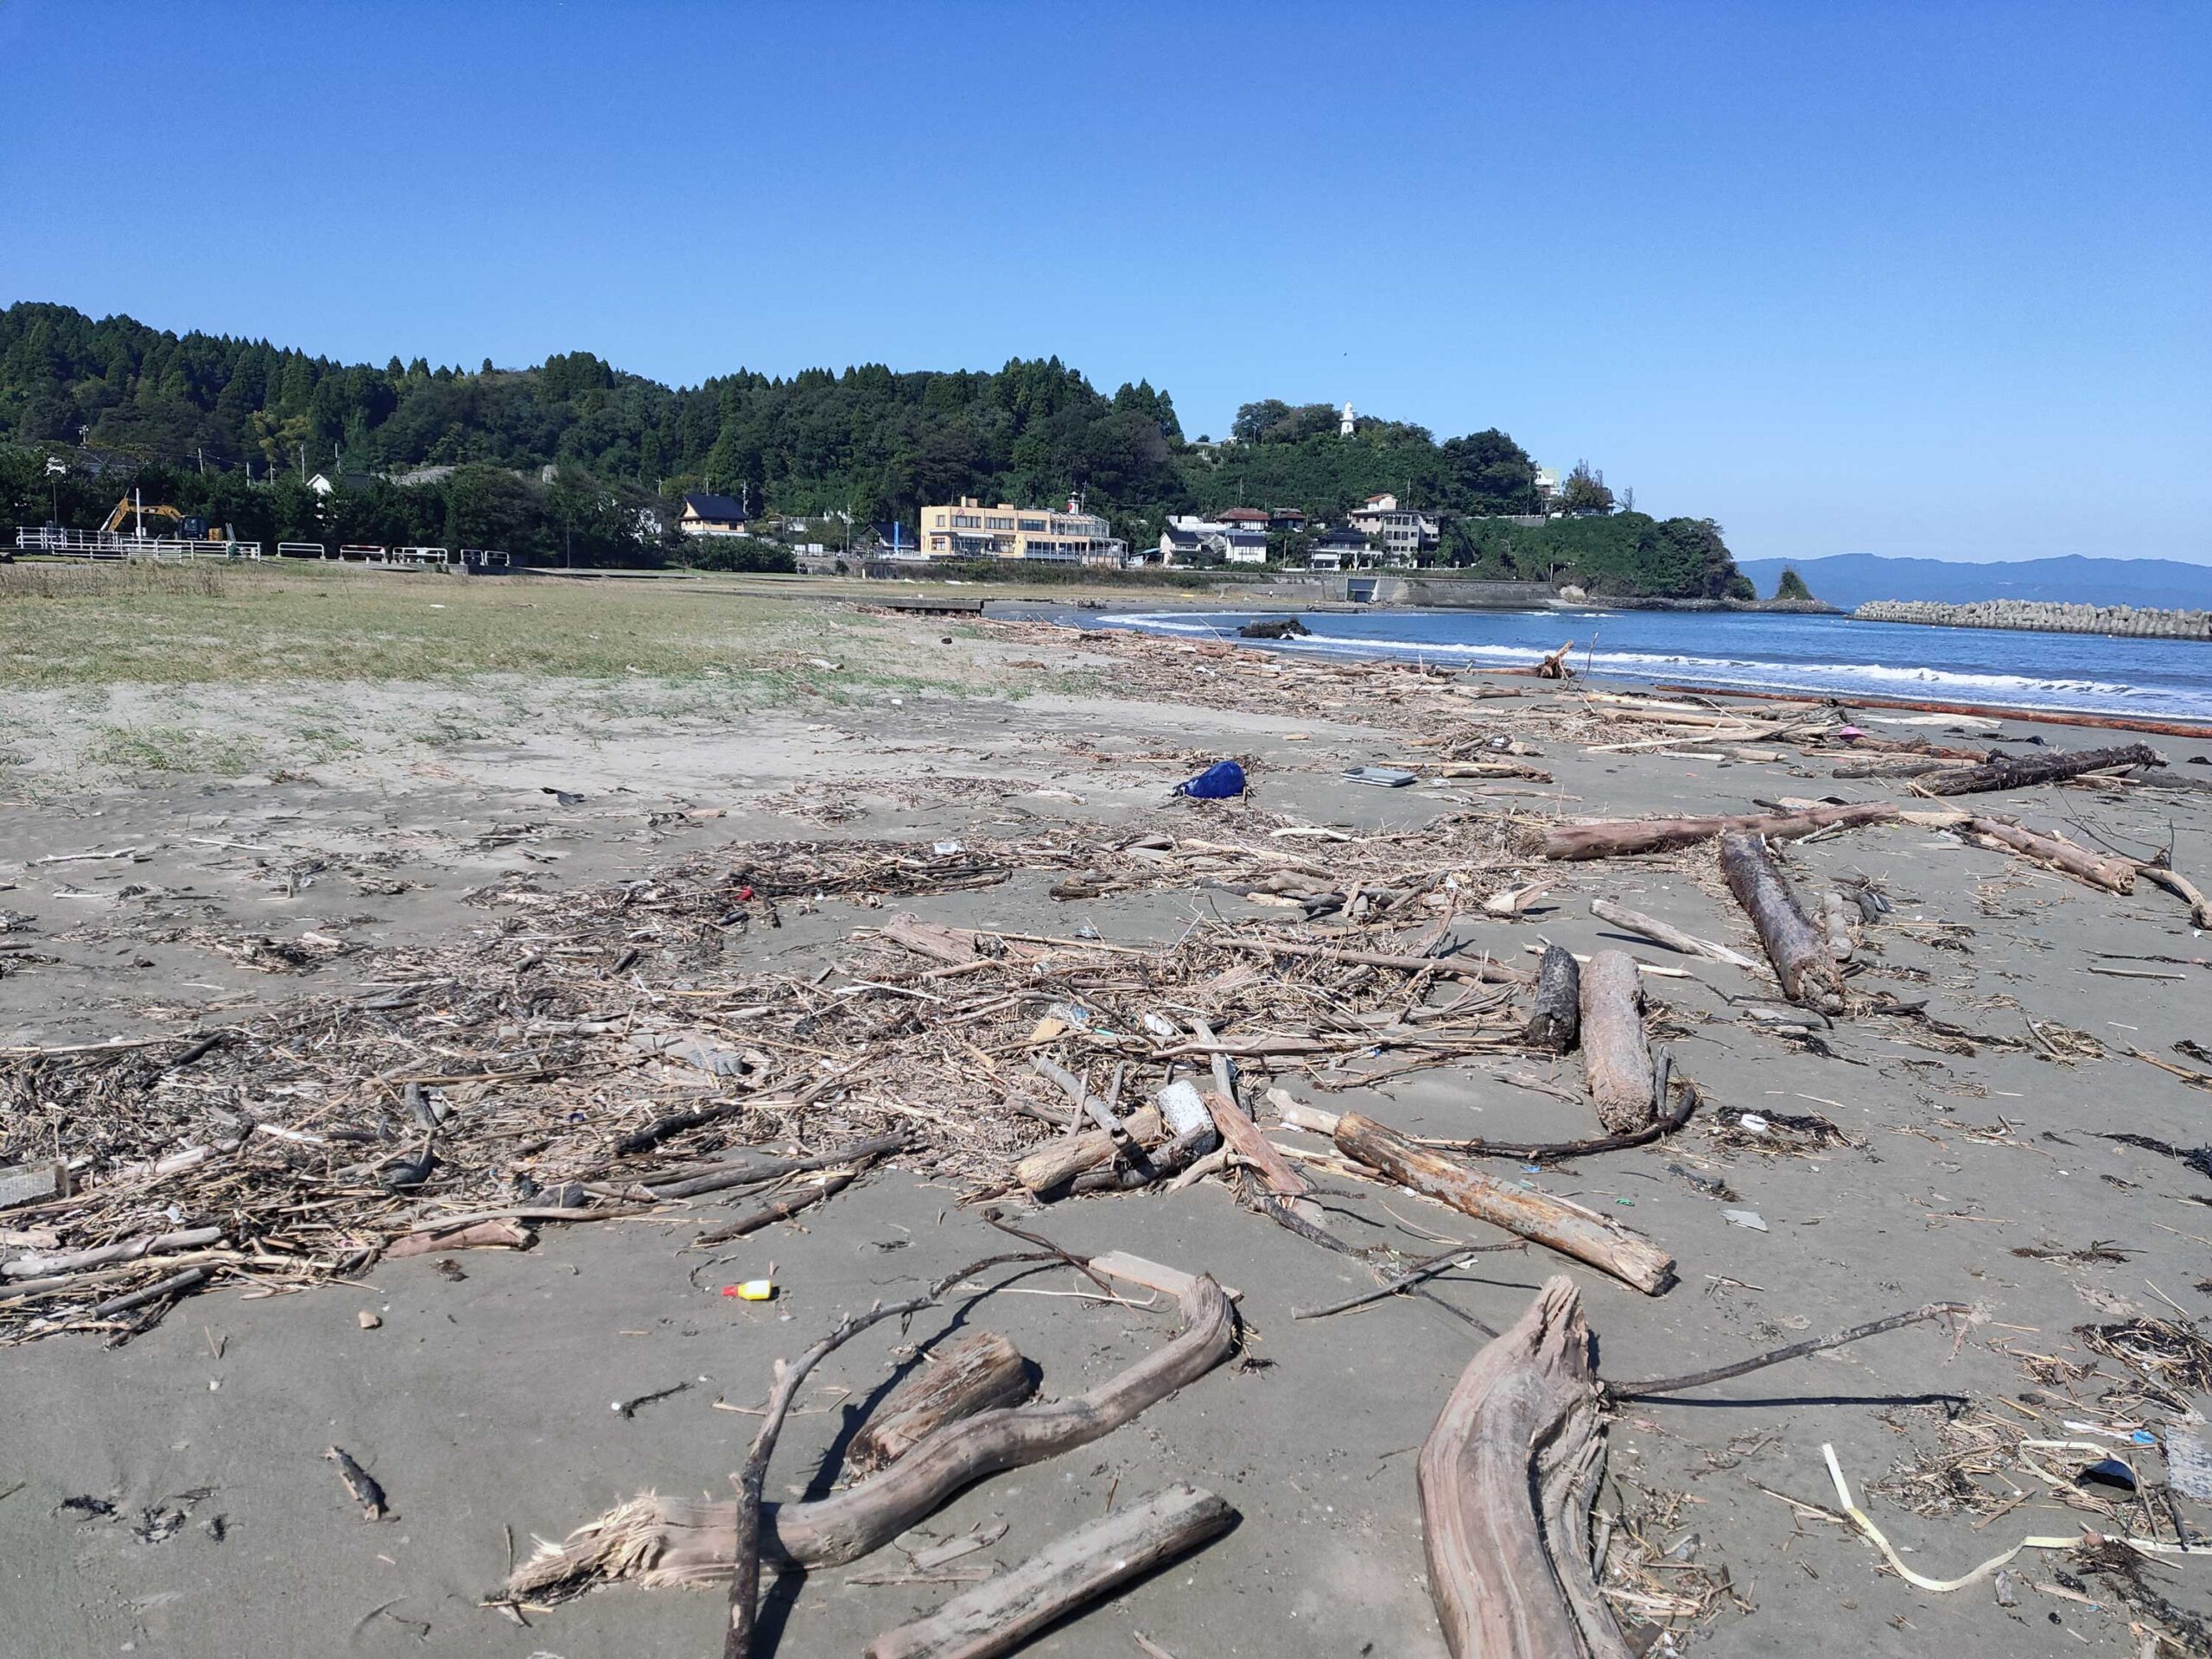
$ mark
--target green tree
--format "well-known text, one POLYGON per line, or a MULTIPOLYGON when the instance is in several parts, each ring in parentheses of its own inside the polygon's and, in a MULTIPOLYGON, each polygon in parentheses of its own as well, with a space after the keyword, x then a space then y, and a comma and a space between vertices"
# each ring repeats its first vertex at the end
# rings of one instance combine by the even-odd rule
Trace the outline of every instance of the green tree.
POLYGON ((1775 598, 1780 600, 1802 601, 1813 601, 1814 596, 1800 574, 1794 568, 1785 567, 1778 577, 1775 598))

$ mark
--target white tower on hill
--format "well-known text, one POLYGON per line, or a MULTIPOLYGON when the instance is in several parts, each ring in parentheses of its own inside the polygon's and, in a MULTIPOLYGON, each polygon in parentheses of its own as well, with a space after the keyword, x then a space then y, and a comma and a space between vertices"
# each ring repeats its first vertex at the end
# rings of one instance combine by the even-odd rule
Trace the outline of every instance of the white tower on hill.
POLYGON ((1348 400, 1343 408, 1339 423, 1339 436, 1351 437, 1354 433, 1356 426, 1356 417, 1352 404, 1348 400))

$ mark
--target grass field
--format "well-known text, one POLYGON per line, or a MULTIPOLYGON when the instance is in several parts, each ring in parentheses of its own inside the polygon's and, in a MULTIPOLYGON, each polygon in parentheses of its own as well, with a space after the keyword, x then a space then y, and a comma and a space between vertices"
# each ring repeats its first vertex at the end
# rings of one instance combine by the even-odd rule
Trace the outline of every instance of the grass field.
POLYGON ((438 682, 497 673, 580 680, 686 679, 708 674, 760 681, 765 689, 817 656, 842 661, 842 683, 979 689, 965 658, 934 649, 939 636, 958 631, 943 620, 918 628, 739 582, 586 582, 524 577, 467 579, 334 568, 19 564, 0 568, 0 687, 29 690, 134 683, 183 685, 270 682, 438 682))

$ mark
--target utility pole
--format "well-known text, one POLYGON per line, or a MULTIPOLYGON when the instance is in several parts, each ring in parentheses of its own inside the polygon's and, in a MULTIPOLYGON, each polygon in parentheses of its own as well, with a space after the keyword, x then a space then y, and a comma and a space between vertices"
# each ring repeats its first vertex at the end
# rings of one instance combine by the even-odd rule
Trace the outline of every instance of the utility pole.
POLYGON ((301 480, 304 483, 307 478, 306 447, 303 442, 298 447, 298 453, 301 480))

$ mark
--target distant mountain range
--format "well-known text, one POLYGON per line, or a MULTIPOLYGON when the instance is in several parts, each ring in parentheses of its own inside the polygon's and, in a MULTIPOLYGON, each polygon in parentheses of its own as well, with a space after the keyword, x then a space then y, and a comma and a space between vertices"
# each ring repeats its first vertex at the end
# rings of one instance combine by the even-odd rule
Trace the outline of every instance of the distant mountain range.
POLYGON ((2121 559, 2072 556, 2018 562, 1978 563, 1852 554, 1804 560, 1759 559, 1737 560, 1738 569, 1755 583, 1761 597, 1772 597, 1782 570, 1795 568, 1816 598, 1848 610, 1875 599, 1957 603, 2006 599, 2192 609, 2212 608, 2212 567, 2162 559, 2121 559))

